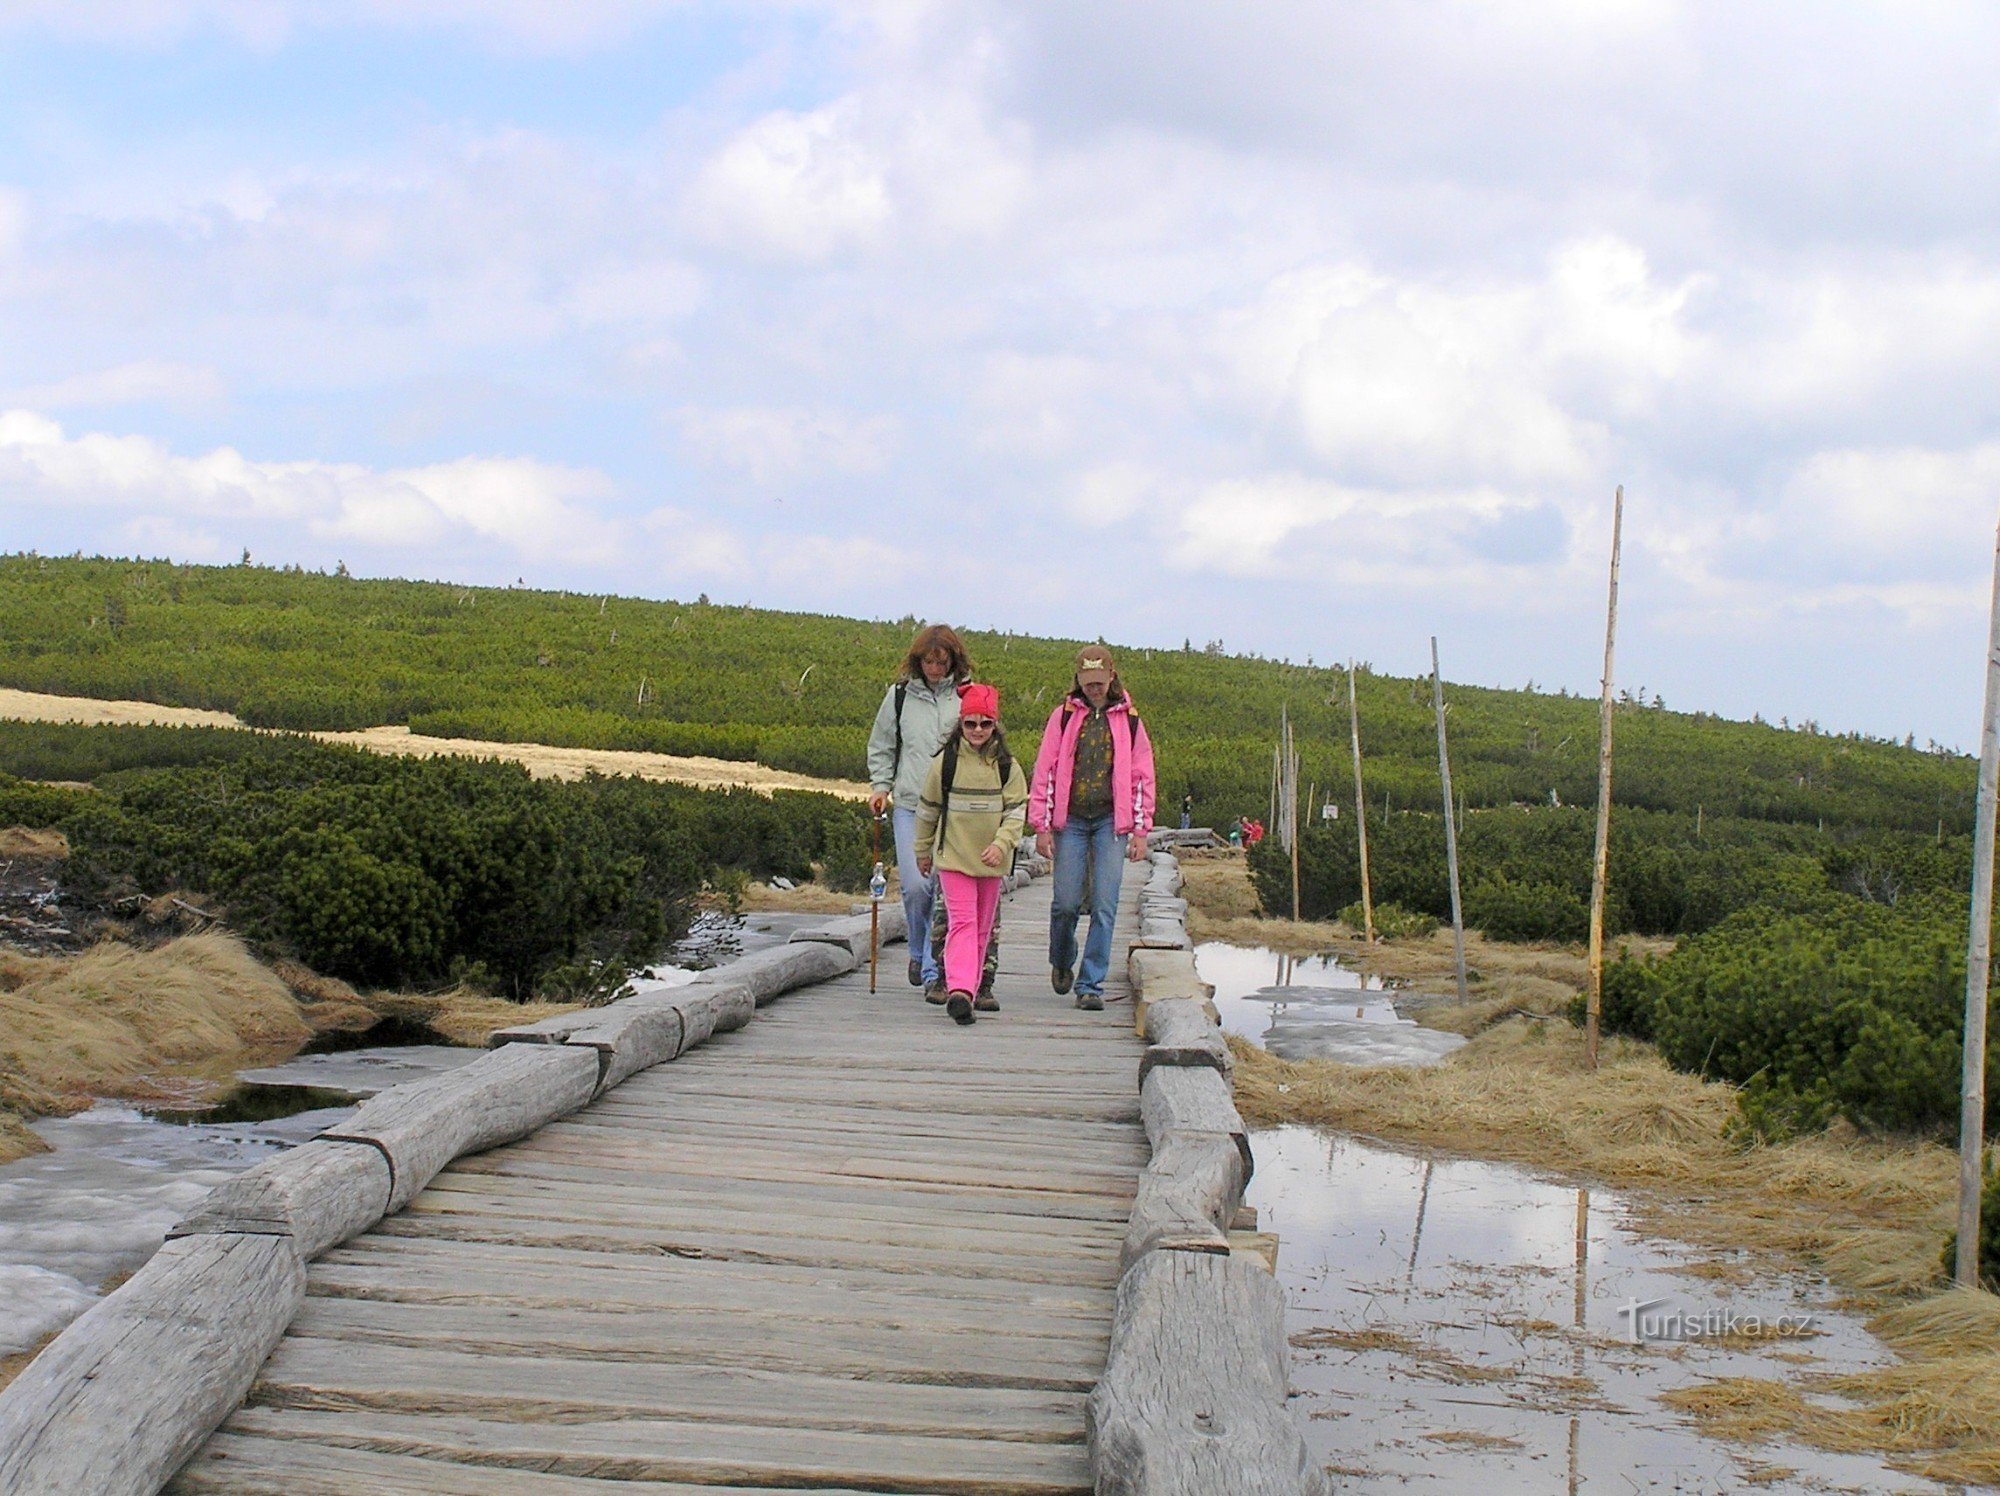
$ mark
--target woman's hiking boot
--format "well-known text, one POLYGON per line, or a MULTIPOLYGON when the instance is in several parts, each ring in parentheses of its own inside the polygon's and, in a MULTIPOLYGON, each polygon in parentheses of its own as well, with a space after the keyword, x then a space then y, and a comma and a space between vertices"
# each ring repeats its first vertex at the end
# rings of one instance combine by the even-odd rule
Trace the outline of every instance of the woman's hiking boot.
POLYGON ((1073 969, 1067 967, 1051 966, 1051 986, 1057 995, 1067 994, 1071 989, 1074 977, 1073 969))
POLYGON ((974 998, 973 1007, 980 1012, 997 1012, 1000 1006, 994 994, 990 988, 982 987, 974 998))
POLYGON ((1079 1009, 1090 1011, 1101 1011, 1104 1007, 1104 1003, 1101 993, 1078 991, 1075 996, 1075 1006, 1079 1009))
POLYGON ((946 1005, 948 1015, 960 1025, 970 1025, 976 1021, 973 1000, 969 994, 957 990, 949 995, 946 1005))
POLYGON ((945 987, 942 978, 936 978, 924 984, 925 1002, 936 1005, 943 1005, 946 1001, 945 987))
POLYGON ((925 986, 922 968, 921 959, 913 958, 908 961, 907 968, 907 978, 910 985, 915 986, 925 986))

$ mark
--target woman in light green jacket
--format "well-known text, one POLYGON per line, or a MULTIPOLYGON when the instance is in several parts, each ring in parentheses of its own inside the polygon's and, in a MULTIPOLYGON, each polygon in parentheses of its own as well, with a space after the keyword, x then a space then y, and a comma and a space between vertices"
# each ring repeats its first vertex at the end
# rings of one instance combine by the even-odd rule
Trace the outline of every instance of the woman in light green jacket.
POLYGON ((936 985, 942 980, 930 939, 936 888, 927 871, 918 871, 915 826, 920 791, 933 758, 959 721, 959 687, 971 679, 972 667, 961 639, 951 627, 935 623, 916 634, 896 681, 887 691, 872 726, 867 752, 871 814, 892 810, 892 831, 910 952, 907 977, 912 985, 936 985))

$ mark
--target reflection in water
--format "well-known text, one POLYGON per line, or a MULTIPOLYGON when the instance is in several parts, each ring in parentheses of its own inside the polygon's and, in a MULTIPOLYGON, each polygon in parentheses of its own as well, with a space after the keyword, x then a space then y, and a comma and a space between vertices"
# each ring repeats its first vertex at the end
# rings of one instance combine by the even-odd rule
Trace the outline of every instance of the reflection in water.
POLYGON ((1803 1276, 1753 1278, 1744 1286, 1683 1275, 1676 1246, 1644 1239, 1628 1228, 1621 1197, 1547 1183, 1515 1168, 1469 1161, 1416 1157, 1298 1126, 1255 1133, 1256 1173, 1246 1199, 1280 1238, 1279 1275, 1287 1290, 1300 1421, 1321 1460, 1355 1476, 1354 1488, 1508 1495, 1568 1491, 1941 1491, 1860 1456, 1836 1456, 1783 1445, 1747 1451, 1702 1438, 1654 1400, 1659 1392, 1709 1376, 1778 1376, 1790 1369, 1769 1359, 1770 1347, 1697 1341, 1634 1344, 1632 1305, 1658 1299, 1693 1314, 1728 1309, 1743 1315, 1814 1314, 1816 1334, 1777 1347, 1827 1370, 1854 1370, 1890 1359, 1854 1318, 1830 1310, 1825 1285, 1803 1276))
POLYGON ((1193 951, 1201 976, 1216 987, 1215 1001, 1225 1028, 1286 1059, 1322 1058, 1358 1064, 1431 1065, 1466 1042, 1461 1037, 1421 1027, 1396 1013, 1389 993, 1377 979, 1349 971, 1330 956, 1294 959, 1266 949, 1207 942, 1193 951))

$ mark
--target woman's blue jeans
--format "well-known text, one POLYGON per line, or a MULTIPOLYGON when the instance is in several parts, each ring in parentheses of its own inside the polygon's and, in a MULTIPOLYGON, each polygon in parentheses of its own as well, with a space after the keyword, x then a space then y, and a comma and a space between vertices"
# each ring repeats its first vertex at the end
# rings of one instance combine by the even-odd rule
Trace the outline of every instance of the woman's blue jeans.
POLYGON ((1127 838, 1114 833, 1112 814, 1089 818, 1071 817, 1054 835, 1054 867, 1049 949, 1051 967, 1075 970, 1075 990, 1079 993, 1101 993, 1112 953, 1113 930, 1118 910, 1127 838), (1077 961, 1076 926, 1082 906, 1087 874, 1090 887, 1090 926, 1079 965, 1077 961))
POLYGON ((907 923, 910 958, 921 963, 923 979, 928 982, 938 979, 937 958, 928 934, 931 928, 933 907, 937 894, 935 881, 918 870, 915 859, 915 829, 917 813, 914 809, 895 808, 892 815, 892 825, 901 896, 907 923))

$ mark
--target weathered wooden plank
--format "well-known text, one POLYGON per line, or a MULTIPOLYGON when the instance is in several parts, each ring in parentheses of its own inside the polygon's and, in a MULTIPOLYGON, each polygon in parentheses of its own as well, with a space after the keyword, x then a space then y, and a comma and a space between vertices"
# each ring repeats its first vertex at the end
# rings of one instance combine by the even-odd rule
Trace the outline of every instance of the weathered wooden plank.
POLYGON ((1285 1294, 1272 1276, 1252 1264, 1223 1255, 1183 1252, 1148 1252, 1121 1281, 1108 1365, 1088 1403, 1087 1420, 1098 1496, 1318 1496, 1326 1490, 1323 1478, 1286 1406, 1289 1355, 1284 1326, 1285 1294))
POLYGON ((484 1464, 539 1476, 542 1472, 650 1482, 660 1480, 795 1486, 856 1485, 875 1491, 952 1493, 956 1496, 1030 1496, 1091 1490, 1087 1461, 1082 1446, 863 1434, 647 1419, 523 1426, 464 1418, 350 1412, 335 1421, 287 1410, 247 1408, 230 1421, 231 1431, 288 1436, 305 1433, 322 1444, 484 1464))
POLYGON ((834 1200, 823 1194, 782 1210, 772 1198, 693 1189, 668 1192, 641 1188, 629 1177, 619 1182, 525 1179, 521 1177, 469 1174, 453 1170, 441 1175, 426 1192, 426 1198, 448 1203, 463 1197, 517 1211, 547 1211, 568 1220, 617 1219, 630 1224, 756 1220, 771 1229, 798 1234, 855 1234, 877 1228, 964 1232, 991 1240, 998 1224, 1026 1247, 1039 1251, 1066 1249, 1093 1250, 1121 1235, 1117 1222, 1043 1214, 1012 1214, 997 1224, 990 1209, 942 1210, 936 1203, 884 1201, 872 1199, 834 1200))
POLYGON ((151 1496, 239 1401, 304 1297, 305 1272, 292 1238, 279 1234, 194 1235, 167 1243, 126 1284, 91 1308, 38 1356, 0 1396, 0 1492, 151 1496))
POLYGON ((546 1355, 525 1359, 428 1346, 406 1347, 393 1357, 360 1358, 346 1342, 294 1335, 281 1344, 259 1377, 255 1405, 275 1408, 437 1413, 520 1422, 573 1422, 656 1415, 668 1408, 677 1419, 959 1438, 991 1438, 1030 1443, 1081 1443, 1083 1393, 901 1382, 891 1385, 849 1378, 724 1366, 599 1361, 546 1355))
POLYGON ((872 1267, 832 1269, 710 1259, 651 1260, 636 1274, 628 1261, 614 1256, 567 1248, 455 1242, 370 1235, 335 1251, 311 1266, 308 1283, 318 1285, 320 1274, 346 1264, 404 1274, 414 1283, 448 1284, 460 1270, 532 1277, 567 1273, 575 1283, 592 1282, 608 1307, 624 1292, 638 1293, 637 1303, 701 1303, 720 1308, 766 1293, 785 1295, 801 1306, 825 1299, 836 1305, 851 1298, 861 1304, 907 1305, 912 1298, 964 1304, 966 1313, 984 1313, 991 1324, 997 1306, 1017 1306, 1027 1313, 1096 1316, 1107 1326, 1115 1287, 1108 1272, 1102 1284, 1070 1285, 987 1281, 948 1274, 923 1276, 885 1272, 872 1267), (628 1285, 604 1287, 607 1280, 628 1285))
POLYGON ((310 1268, 308 1283, 311 1296, 403 1304, 498 1308, 586 1309, 604 1311, 677 1309, 692 1304, 708 1312, 727 1313, 743 1323, 759 1322, 775 1337, 802 1323, 837 1323, 887 1330, 917 1324, 943 1333, 986 1333, 1002 1312, 1010 1331, 1026 1338, 1073 1341, 1102 1347, 1109 1322, 1111 1284, 1079 1290, 1073 1301, 1054 1301, 1050 1294, 973 1297, 953 1291, 933 1275, 897 1275, 906 1286, 894 1290, 874 1285, 893 1280, 850 1271, 836 1281, 823 1272, 809 1283, 773 1282, 761 1274, 732 1280, 674 1270, 643 1273, 603 1265, 600 1254, 570 1253, 568 1258, 597 1257, 597 1266, 556 1270, 537 1263, 508 1262, 504 1269, 462 1253, 452 1259, 450 1271, 429 1275, 411 1270, 424 1264, 385 1258, 356 1263, 323 1260, 310 1268))
POLYGON ((1143 1254, 1157 1249, 1222 1253, 1229 1252, 1228 1225, 1240 1201, 1250 1173, 1234 1141, 1223 1133, 1167 1133, 1156 1146, 1152 1162, 1142 1175, 1121 1252, 1121 1266, 1127 1268, 1143 1254))
POLYGON ((784 992, 852 971, 856 963, 852 951, 842 946, 820 943, 778 946, 744 956, 727 967, 697 978, 689 987, 741 985, 749 990, 759 1008, 784 992))
POLYGON ((917 1274, 937 1271, 939 1253, 950 1247, 953 1270, 966 1276, 1076 1283, 1100 1282, 1106 1275, 1104 1261, 1056 1255, 1035 1256, 1001 1247, 977 1250, 970 1246, 864 1242, 796 1237, 752 1226, 628 1226, 610 1222, 556 1221, 492 1213, 426 1210, 416 1214, 405 1212, 385 1219, 376 1229, 389 1234, 481 1241, 561 1245, 604 1251, 673 1256, 723 1256, 731 1259, 834 1267, 870 1265, 917 1274))
MULTIPOLYGON (((361 1493, 422 1493, 426 1496, 521 1496, 525 1488, 553 1496, 569 1493, 631 1493, 631 1482, 619 1479, 600 1479, 456 1462, 338 1447, 310 1440, 304 1428, 293 1428, 276 1437, 220 1432, 205 1445, 166 1489, 173 1496, 265 1496, 277 1490, 288 1496, 357 1496, 361 1493)), ((770 1488, 649 1481, 645 1496, 770 1496, 770 1488)), ((812 1496, 869 1496, 856 1490, 816 1487, 812 1496)))
POLYGON ((976 1334, 911 1325, 886 1329, 859 1325, 802 1321, 784 1335, 771 1335, 766 1327, 696 1305, 615 1311, 416 1304, 309 1296, 294 1322, 293 1335, 340 1341, 360 1355, 365 1347, 425 1348, 514 1357, 554 1356, 617 1363, 667 1363, 730 1366, 897 1382, 1087 1393, 1104 1364, 1105 1342, 1012 1335, 999 1326, 976 1334))
POLYGON ((228 1232, 290 1235, 301 1257, 307 1260, 373 1226, 386 1213, 392 1183, 390 1166, 380 1151, 369 1144, 325 1140, 311 1142, 268 1159, 214 1189, 198 1207, 168 1233, 168 1238, 228 1232))
POLYGON ((1001 1190, 941 1192, 928 1186, 904 1187, 888 1180, 858 1180, 797 1182, 748 1178, 686 1177, 660 1165, 576 1155, 578 1162, 543 1150, 524 1158, 516 1148, 457 1162, 444 1178, 453 1180, 484 1175, 575 1182, 639 1191, 655 1202, 739 1199, 775 1211, 810 1209, 819 1204, 908 1211, 937 1220, 974 1219, 1012 1229, 1020 1222, 1077 1220, 1123 1224, 1124 1212, 1119 1202, 1094 1196, 1054 1197, 1001 1190))
POLYGON ((588 1102, 599 1081, 595 1051, 563 1045, 514 1044, 492 1051, 462 1068, 382 1092, 363 1104, 351 1118, 321 1135, 325 1138, 372 1144, 389 1160, 393 1176, 388 1209, 401 1210, 452 1158, 518 1138, 588 1102))

